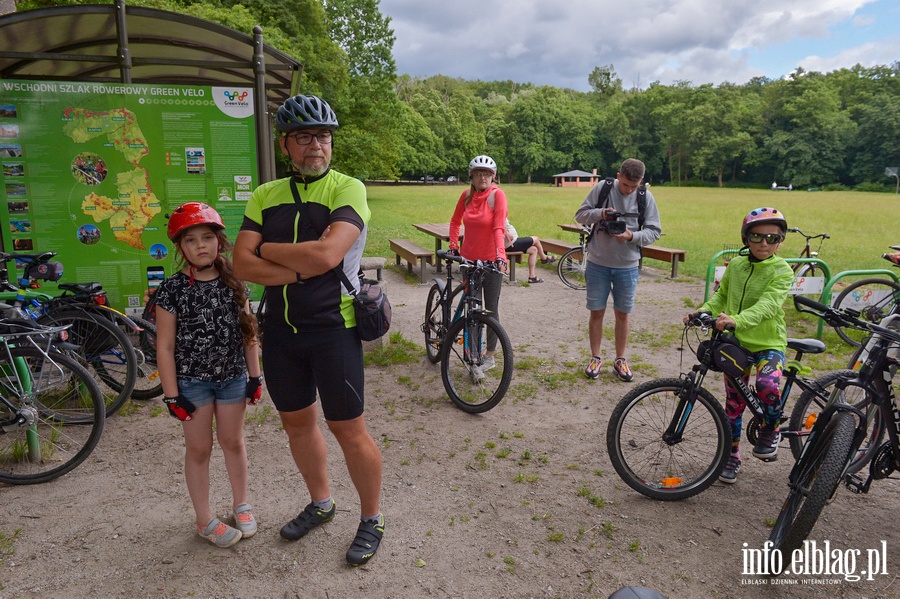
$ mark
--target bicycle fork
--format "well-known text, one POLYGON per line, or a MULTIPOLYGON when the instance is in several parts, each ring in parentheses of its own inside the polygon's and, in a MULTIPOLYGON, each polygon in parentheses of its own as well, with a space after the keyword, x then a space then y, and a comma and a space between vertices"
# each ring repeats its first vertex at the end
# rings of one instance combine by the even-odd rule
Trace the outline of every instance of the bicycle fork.
POLYGON ((693 409, 696 398, 696 390, 702 383, 703 375, 697 376, 697 372, 692 372, 685 377, 682 385, 677 394, 680 400, 677 405, 674 412, 670 423, 663 435, 663 440, 666 444, 671 446, 680 443, 683 439, 683 434, 688 420, 693 409))

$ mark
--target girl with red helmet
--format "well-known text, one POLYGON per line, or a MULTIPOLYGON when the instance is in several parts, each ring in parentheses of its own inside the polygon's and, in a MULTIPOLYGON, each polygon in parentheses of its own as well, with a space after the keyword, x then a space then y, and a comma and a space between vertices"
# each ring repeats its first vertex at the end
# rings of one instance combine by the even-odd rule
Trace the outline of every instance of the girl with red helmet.
POLYGON ((233 274, 231 259, 227 255, 232 247, 225 234, 222 218, 213 208, 203 202, 189 202, 176 209, 169 219, 168 234, 176 248, 178 272, 163 281, 156 293, 157 361, 166 404, 171 415, 182 422, 185 442, 185 478, 196 516, 197 533, 219 547, 228 547, 256 533, 257 527, 247 498, 248 464, 243 432, 246 404, 256 405, 261 396, 261 380, 256 321, 249 307, 248 289, 233 274), (234 528, 220 521, 210 507, 209 489, 210 483, 209 465, 213 442, 213 419, 216 435, 222 449, 232 491, 234 528))
MULTIPOLYGON (((753 353, 753 362, 756 368, 756 390, 766 412, 753 453, 754 457, 766 461, 776 461, 780 438, 779 425, 781 416, 780 384, 785 357, 787 338, 783 307, 793 281, 793 272, 787 262, 775 254, 787 231, 787 224, 783 214, 775 208, 765 207, 751 210, 743 220, 740 234, 745 247, 729 262, 718 291, 697 311, 717 315, 716 328, 723 331, 728 327, 734 329, 734 334, 743 347, 753 353)), ((742 464, 739 449, 743 413, 745 406, 738 393, 726 378, 726 413, 732 429, 732 451, 725 469, 719 477, 722 482, 733 484, 742 464)), ((743 379, 748 384, 752 366, 744 372, 743 379)), ((686 324, 694 315, 689 315, 684 320, 686 324)))

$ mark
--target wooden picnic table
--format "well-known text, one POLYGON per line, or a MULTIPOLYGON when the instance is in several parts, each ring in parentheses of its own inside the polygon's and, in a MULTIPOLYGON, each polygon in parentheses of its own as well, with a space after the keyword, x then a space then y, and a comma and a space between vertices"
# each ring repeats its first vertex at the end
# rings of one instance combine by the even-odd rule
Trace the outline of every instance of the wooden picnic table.
POLYGON ((576 223, 566 223, 562 224, 557 224, 561 229, 568 232, 582 233, 584 229, 584 225, 576 223))
MULTIPOLYGON (((449 231, 450 226, 448 222, 442 223, 435 223, 413 224, 413 227, 435 238, 435 256, 437 256, 437 252, 442 249, 442 242, 450 240, 449 231)), ((462 242, 464 235, 464 226, 460 227, 459 241, 462 242)), ((442 266, 441 261, 437 259, 436 272, 441 272, 442 266)))

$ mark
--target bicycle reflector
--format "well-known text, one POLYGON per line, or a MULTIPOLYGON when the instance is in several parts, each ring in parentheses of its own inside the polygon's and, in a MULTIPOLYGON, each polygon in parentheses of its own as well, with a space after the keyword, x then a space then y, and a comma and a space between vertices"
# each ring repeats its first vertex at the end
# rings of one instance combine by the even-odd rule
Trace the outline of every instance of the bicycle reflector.
POLYGON ((91 299, 95 304, 103 306, 108 306, 108 299, 105 293, 99 293, 91 297, 91 299))

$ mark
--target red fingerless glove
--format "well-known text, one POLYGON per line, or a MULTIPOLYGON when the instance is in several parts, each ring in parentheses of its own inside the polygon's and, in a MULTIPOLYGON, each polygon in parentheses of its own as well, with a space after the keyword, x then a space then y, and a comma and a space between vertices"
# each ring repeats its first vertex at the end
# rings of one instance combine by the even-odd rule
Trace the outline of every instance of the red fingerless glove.
POLYGON ((250 405, 255 405, 260 401, 262 390, 261 386, 262 380, 262 376, 256 377, 248 377, 248 379, 245 390, 245 397, 250 399, 250 405))
POLYGON ((182 395, 179 394, 176 398, 164 397, 164 402, 168 409, 171 416, 181 421, 188 421, 192 419, 191 413, 193 413, 196 409, 193 403, 188 400, 182 395))

